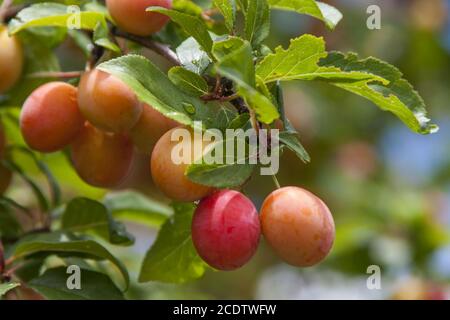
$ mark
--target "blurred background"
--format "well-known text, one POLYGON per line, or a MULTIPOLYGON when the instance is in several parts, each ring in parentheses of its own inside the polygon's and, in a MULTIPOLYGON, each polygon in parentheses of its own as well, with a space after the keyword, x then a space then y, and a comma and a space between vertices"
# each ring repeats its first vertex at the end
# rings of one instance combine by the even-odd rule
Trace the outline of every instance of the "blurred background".
MULTIPOLYGON (((360 57, 375 56, 398 67, 421 94, 427 104, 430 116, 440 127, 440 132, 429 136, 422 136, 412 133, 390 113, 383 112, 370 102, 331 86, 319 83, 298 82, 283 86, 288 117, 300 134, 301 141, 312 157, 311 164, 304 164, 292 153, 284 152, 278 177, 282 186, 295 185, 309 189, 325 200, 334 215, 337 231, 334 247, 329 257, 317 267, 305 269, 294 268, 282 263, 262 241, 260 248, 251 262, 240 270, 231 272, 208 271, 202 279, 181 286, 152 283, 141 285, 134 283, 128 298, 151 299, 389 299, 450 299, 450 35, 450 0, 325 0, 342 11, 344 18, 334 32, 327 30, 321 22, 298 14, 279 11, 272 11, 272 33, 267 43, 271 48, 280 43, 285 47, 289 44, 289 39, 307 33, 325 37, 328 50, 353 51, 359 53, 360 57), (374 4, 381 8, 381 30, 370 30, 366 27, 367 7, 374 4), (372 265, 380 266, 381 274, 381 290, 369 290, 367 286, 367 268, 372 265)), ((129 231, 137 236, 135 247, 122 249, 110 248, 122 258, 136 279, 143 256, 157 235, 157 229, 129 223, 129 231)), ((67 182, 65 198, 81 195, 103 199, 105 191, 87 187, 65 163, 67 159, 60 155, 48 155, 46 159, 61 182, 67 182)), ((61 65, 66 70, 83 69, 83 53, 69 41, 57 49, 61 65)), ((259 207, 264 199, 275 187, 270 177, 260 177, 255 175, 244 190, 259 207)), ((133 187, 139 177, 138 188, 156 200, 161 196, 151 187, 147 155, 136 159, 133 187)), ((28 197, 19 181, 15 181, 14 187, 9 190, 9 194, 26 202, 28 197)))

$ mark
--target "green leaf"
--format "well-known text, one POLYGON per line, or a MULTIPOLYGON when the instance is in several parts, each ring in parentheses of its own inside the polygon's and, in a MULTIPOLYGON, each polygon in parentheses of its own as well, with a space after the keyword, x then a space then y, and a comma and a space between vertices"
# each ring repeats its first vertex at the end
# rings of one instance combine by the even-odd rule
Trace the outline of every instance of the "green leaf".
POLYGON ((125 288, 128 288, 129 282, 129 275, 124 265, 106 249, 98 243, 92 240, 83 239, 67 233, 57 232, 44 234, 34 235, 23 238, 15 247, 12 252, 13 259, 17 259, 39 254, 51 255, 54 254, 65 256, 69 256, 80 257, 88 259, 103 260, 107 260, 114 264, 120 272, 125 282, 125 288))
POLYGON ((130 191, 125 191, 123 192, 111 193, 107 195, 103 202, 109 209, 115 218, 140 222, 152 227, 158 227, 164 223, 173 213, 173 208, 150 199, 138 193, 130 191))
POLYGON ((205 79, 197 74, 182 67, 177 67, 170 68, 168 75, 169 79, 176 85, 181 89, 187 93, 194 96, 199 97, 208 93, 208 85, 205 79))
POLYGON ((246 10, 244 14, 245 16, 245 25, 244 27, 245 37, 254 47, 258 46, 261 42, 265 40, 269 34, 270 28, 270 11, 269 6, 267 0, 252 0, 248 2, 246 10))
POLYGON ((296 132, 289 132, 285 131, 279 133, 279 137, 280 143, 284 145, 290 149, 292 151, 305 163, 307 163, 311 161, 310 157, 309 155, 300 142, 298 138, 298 136, 296 132))
POLYGON ((182 66, 188 70, 193 72, 199 74, 203 73, 210 64, 211 60, 206 52, 202 49, 198 43, 193 37, 189 37, 182 43, 177 47, 176 52, 182 66))
POLYGON ((49 300, 124 300, 123 294, 115 285, 108 276, 102 273, 96 272, 89 270, 81 269, 81 280, 80 278, 81 289, 69 289, 67 286, 67 281, 70 276, 67 272, 67 267, 59 267, 57 268, 49 269, 41 276, 32 280, 28 285, 31 288, 49 300))
POLYGON ((237 129, 246 127, 249 123, 250 118, 250 114, 248 113, 242 113, 235 117, 230 123, 227 129, 237 129))
POLYGON ((403 74, 395 67, 381 60, 371 57, 364 59, 359 59, 357 55, 352 53, 345 55, 341 53, 333 52, 320 61, 319 65, 323 68, 327 68, 333 70, 337 67, 344 75, 355 73, 366 73, 372 75, 372 78, 353 82, 337 77, 326 80, 331 84, 366 98, 379 106, 382 110, 392 112, 412 130, 422 134, 428 134, 437 132, 439 128, 428 119, 425 103, 417 92, 407 80, 403 79, 403 74), (379 81, 380 77, 383 81, 379 81))
POLYGON ((121 50, 116 43, 109 39, 109 29, 105 19, 104 21, 99 21, 96 26, 93 33, 93 39, 95 44, 99 46, 103 47, 116 53, 120 53, 122 51, 121 50))
POLYGON ((213 5, 219 9, 224 18, 225 22, 225 24, 229 32, 233 32, 236 18, 236 1, 234 0, 214 0, 213 5))
POLYGON ((0 284, 0 298, 4 295, 9 291, 21 285, 19 284, 21 283, 13 282, 9 282, 11 283, 6 283, 0 284))
POLYGON ((193 204, 179 204, 174 206, 175 214, 169 219, 165 223, 160 230, 157 238, 155 242, 147 253, 142 265, 141 271, 139 277, 139 282, 158 281, 176 283, 181 283, 201 277, 205 273, 206 265, 198 255, 192 242, 191 233, 191 223, 193 214, 195 207, 193 204))
POLYGON ((192 15, 161 7, 150 7, 146 11, 157 12, 166 15, 172 19, 176 23, 180 25, 188 34, 194 38, 212 59, 212 55, 211 53, 213 41, 209 33, 205 22, 201 19, 197 17, 192 15))
POLYGON ((190 180, 197 183, 218 188, 229 188, 241 185, 248 180, 256 166, 256 154, 250 154, 251 151, 258 152, 249 149, 249 145, 246 143, 244 130, 242 130, 242 136, 238 136, 223 140, 218 140, 209 145, 206 149, 201 162, 189 165, 185 173, 190 180), (215 161, 205 161, 209 158, 215 161), (220 154, 216 157, 217 151, 220 154), (250 159, 255 160, 251 163, 250 159), (221 155, 220 159, 216 159, 221 155))
POLYGON ((126 231, 125 226, 121 223, 114 220, 110 212, 102 203, 85 198, 75 198, 68 203, 62 217, 61 228, 66 231, 73 232, 93 232, 113 244, 122 245, 132 245, 134 242, 134 237, 126 231))
POLYGON ((383 110, 392 112, 398 117, 413 131, 424 134, 431 133, 437 131, 437 126, 430 124, 426 114, 425 104, 418 94, 407 81, 402 78, 402 74, 399 70, 383 61, 373 58, 369 58, 361 60, 354 54, 345 55, 340 53, 331 53, 327 55, 323 39, 309 35, 305 35, 292 40, 288 50, 278 47, 273 54, 267 56, 256 66, 256 75, 266 83, 277 81, 300 80, 322 80, 334 85, 371 100, 383 110))
POLYGON ((201 16, 201 15, 203 11, 202 7, 201 7, 192 1, 190 0, 173 0, 172 5, 172 9, 181 12, 196 16, 201 16))
POLYGON ((193 164, 188 167, 186 174, 191 181, 202 184, 218 188, 230 188, 242 185, 246 181, 249 179, 256 165, 248 164, 203 164, 193 164))
POLYGON ((222 114, 228 114, 232 108, 216 102, 212 102, 206 103, 199 99, 187 94, 172 83, 166 75, 147 59, 141 56, 133 55, 128 55, 102 63, 97 68, 109 73, 113 74, 118 77, 128 85, 136 94, 140 100, 150 105, 159 112, 169 118, 189 126, 193 126, 193 121, 202 121, 206 128, 224 128, 228 125, 229 117, 221 117, 222 114))
MULTIPOLYGON (((305 35, 291 40, 290 45, 288 49, 284 49, 280 46, 276 48, 274 53, 268 55, 256 65, 256 74, 263 82, 267 83, 281 80, 284 81, 298 79, 306 79, 312 75, 315 75, 319 68, 317 64, 319 60, 327 55, 323 38, 319 38, 311 35, 305 35)), ((365 79, 369 76, 365 74, 365 79)))
POLYGON ((94 30, 99 22, 105 22, 105 14, 98 12, 80 12, 78 18, 76 18, 75 14, 70 11, 68 6, 56 3, 42 3, 33 5, 20 11, 14 19, 9 23, 9 29, 12 34, 16 33, 28 28, 32 27, 53 26, 66 28, 74 22, 80 22, 80 29, 94 30))
POLYGON ((4 159, 5 160, 0 160, 0 164, 1 163, 11 171, 17 174, 23 179, 33 192, 39 204, 40 208, 43 212, 47 212, 50 207, 48 200, 42 191, 39 185, 32 179, 28 175, 23 168, 13 161, 4 159))
POLYGON ((325 22, 328 28, 334 29, 343 17, 341 13, 337 9, 330 5, 325 3, 313 0, 268 0, 268 2, 272 8, 277 9, 292 11, 302 14, 306 14, 319 19, 325 22))
MULTIPOLYGON (((256 89, 255 70, 253 62, 253 58, 250 44, 246 41, 241 47, 223 58, 215 65, 219 73, 235 82, 238 88, 238 93, 245 99, 247 103, 255 112, 259 120, 264 123, 271 123, 276 119, 280 117, 276 108, 270 100, 256 89)), ((215 45, 222 47, 219 41, 215 45)))
POLYGON ((219 60, 230 54, 235 51, 242 47, 245 43, 246 42, 242 38, 231 36, 230 35, 227 39, 221 40, 214 43, 213 48, 213 55, 219 60))
POLYGON ((53 175, 46 163, 38 158, 36 154, 26 147, 22 146, 12 146, 10 150, 19 152, 25 155, 31 159, 39 170, 46 178, 48 182, 50 189, 54 206, 58 206, 60 204, 61 196, 61 190, 57 180, 53 175))
POLYGON ((13 238, 18 236, 22 232, 22 228, 14 214, 10 211, 12 211, 7 203, 0 201, 0 238, 13 238))

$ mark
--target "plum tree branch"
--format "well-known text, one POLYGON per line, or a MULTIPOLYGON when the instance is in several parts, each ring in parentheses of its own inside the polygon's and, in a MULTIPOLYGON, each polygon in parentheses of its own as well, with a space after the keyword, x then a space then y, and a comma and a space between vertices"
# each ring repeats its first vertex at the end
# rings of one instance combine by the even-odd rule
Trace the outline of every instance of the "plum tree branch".
POLYGON ((175 52, 170 49, 169 46, 153 40, 148 38, 133 35, 125 32, 113 26, 112 30, 112 34, 117 37, 123 38, 137 43, 155 52, 165 58, 170 62, 175 65, 179 65, 181 64, 175 52))
POLYGON ((71 71, 67 72, 39 72, 33 73, 28 75, 27 78, 54 78, 67 79, 80 77, 82 73, 82 71, 71 71))
POLYGON ((7 15, 7 12, 11 6, 13 2, 13 0, 4 0, 0 6, 0 23, 2 23, 4 22, 7 15))

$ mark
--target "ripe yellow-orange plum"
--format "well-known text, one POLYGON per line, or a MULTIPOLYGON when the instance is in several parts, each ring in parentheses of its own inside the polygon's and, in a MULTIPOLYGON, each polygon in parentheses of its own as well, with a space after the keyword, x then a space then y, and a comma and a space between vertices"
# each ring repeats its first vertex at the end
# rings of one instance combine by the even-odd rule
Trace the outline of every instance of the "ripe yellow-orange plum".
POLYGON ((260 212, 262 232, 267 242, 283 260, 292 265, 300 267, 305 267, 315 265, 325 258, 332 246, 335 235, 335 228, 333 218, 329 210, 322 200, 310 192, 298 187, 284 187, 273 192, 265 199, 260 212))
POLYGON ((106 133, 94 127, 90 124, 86 122, 79 134, 71 146, 71 153, 73 165, 79 176, 87 183, 93 186, 104 188, 112 188, 118 186, 126 177, 130 169, 133 157, 133 146, 131 140, 126 136, 122 134, 106 133))
POLYGON ((127 0, 106 0, 107 7, 110 14, 120 28, 129 33, 141 36, 148 36, 162 29, 168 21, 168 17, 162 14, 154 12, 147 12, 146 9, 152 6, 156 6, 168 8, 172 8, 172 0, 135 0, 131 1, 127 0))
MULTIPOLYGON (((180 141, 172 141, 171 137, 173 132, 181 128, 173 128, 162 136, 155 146, 151 158, 151 171, 154 182, 161 191, 168 197, 174 200, 188 202, 198 200, 211 193, 214 189, 210 187, 195 183, 189 180, 185 175, 185 171, 189 165, 202 156, 202 151, 195 150, 194 145, 195 141, 198 140, 197 144, 203 142, 203 149, 207 144, 198 135, 194 135, 193 132, 189 135, 190 139, 184 138, 180 141), (175 163, 172 158, 172 150, 176 147, 185 150, 191 151, 186 157, 186 161, 182 163, 175 163)), ((186 130, 184 127, 180 129, 186 130)))
POLYGON ((78 101, 80 110, 83 116, 94 126, 105 131, 117 133, 125 132, 132 128, 137 122, 142 112, 142 105, 138 100, 135 94, 126 84, 116 77, 100 70, 95 69, 86 73, 81 77, 78 90, 78 101))
POLYGON ((26 142, 32 149, 43 152, 51 152, 59 150, 70 144, 74 139, 83 126, 84 121, 78 107, 77 98, 77 89, 71 85, 63 82, 51 82, 38 87, 27 99, 22 108, 20 118, 20 125, 22 136, 26 142))
POLYGON ((0 94, 5 92, 12 88, 17 81, 20 77, 23 69, 23 49, 21 44, 17 38, 13 36, 11 38, 8 34, 6 26, 0 25, 0 94))

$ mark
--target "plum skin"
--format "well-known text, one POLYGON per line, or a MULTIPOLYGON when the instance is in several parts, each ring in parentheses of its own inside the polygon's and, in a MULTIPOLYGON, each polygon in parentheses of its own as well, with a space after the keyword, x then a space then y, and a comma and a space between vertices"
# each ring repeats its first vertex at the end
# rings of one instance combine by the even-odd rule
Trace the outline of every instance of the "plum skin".
POLYGON ((147 12, 146 9, 152 6, 157 6, 170 9, 172 6, 172 0, 135 0, 131 1, 127 0, 106 0, 106 3, 109 13, 120 28, 129 33, 140 36, 148 36, 161 30, 169 20, 168 16, 155 12, 147 12))
POLYGON ((92 124, 96 127, 104 131, 118 133, 126 132, 136 124, 142 112, 142 105, 137 98, 133 91, 123 82, 115 76, 97 69, 95 69, 83 74, 80 80, 78 91, 78 101, 80 110, 83 116, 92 124))
POLYGON ((12 88, 19 79, 23 70, 23 49, 21 44, 19 40, 15 37, 10 37, 6 27, 0 24, 0 94, 5 92, 12 88))
POLYGON ((265 200, 260 211, 262 231, 264 237, 268 243, 283 260, 292 265, 300 267, 307 267, 317 264, 325 258, 331 249, 335 236, 335 227, 333 218, 328 208, 322 200, 307 190, 297 187, 284 187, 271 193, 265 200))
MULTIPOLYGON (((174 200, 184 202, 190 202, 199 200, 212 192, 214 188, 195 183, 191 181, 185 176, 185 172, 189 164, 185 163, 175 164, 171 158, 172 149, 179 143, 189 143, 183 139, 183 142, 171 141, 171 135, 174 130, 180 129, 180 127, 171 129, 167 132, 159 139, 154 148, 151 157, 150 165, 153 180, 156 186, 168 197, 174 200)), ((195 154, 192 151, 190 159, 192 163, 203 154, 195 154)), ((197 137, 191 133, 191 145, 193 146, 197 137)), ((206 143, 202 146, 205 147, 206 143)))
POLYGON ((130 170, 133 158, 133 146, 131 141, 126 135, 103 132, 86 122, 84 126, 77 137, 71 145, 71 155, 74 168, 82 180, 93 186, 103 188, 113 188, 118 186, 127 176, 130 170))
POLYGON ((20 118, 20 126, 22 135, 29 147, 35 150, 43 152, 52 152, 60 150, 70 144, 74 139, 83 126, 84 120, 79 110, 77 100, 77 89, 71 85, 63 82, 51 82, 38 87, 27 99, 22 108, 20 118))
POLYGON ((167 131, 180 125, 179 123, 166 117, 152 107, 146 104, 143 104, 143 111, 137 123, 129 132, 131 139, 139 151, 146 154, 151 154, 154 147, 157 142, 167 131))
POLYGON ((197 251, 204 261, 214 268, 221 270, 233 270, 241 267, 249 261, 257 250, 261 233, 259 217, 256 209, 252 202, 245 196, 241 193, 233 190, 221 190, 215 192, 201 200, 195 211, 192 223, 192 240, 197 251))

